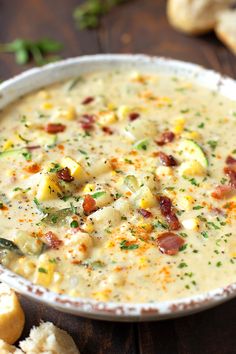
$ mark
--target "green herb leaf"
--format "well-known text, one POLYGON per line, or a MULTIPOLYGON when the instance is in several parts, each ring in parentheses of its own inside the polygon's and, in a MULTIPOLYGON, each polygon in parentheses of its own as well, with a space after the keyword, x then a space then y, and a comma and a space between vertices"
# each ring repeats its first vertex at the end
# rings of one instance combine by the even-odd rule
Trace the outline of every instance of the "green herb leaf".
POLYGON ((52 53, 58 52, 62 48, 62 44, 52 39, 45 38, 35 42, 23 39, 17 39, 12 42, 6 44, 0 45, 0 51, 7 53, 14 53, 15 55, 16 63, 21 65, 29 62, 32 58, 36 65, 42 65, 49 61, 59 59, 55 57, 47 57, 47 54, 52 53))
POLYGON ((130 241, 124 240, 120 242, 120 249, 125 250, 133 250, 139 248, 139 246, 140 245, 131 243, 129 242, 130 241))
POLYGON ((74 220, 70 223, 70 227, 73 228, 77 228, 79 225, 77 221, 75 220, 74 220))
POLYGON ((106 194, 106 192, 104 191, 99 191, 91 195, 94 199, 96 199, 106 194))

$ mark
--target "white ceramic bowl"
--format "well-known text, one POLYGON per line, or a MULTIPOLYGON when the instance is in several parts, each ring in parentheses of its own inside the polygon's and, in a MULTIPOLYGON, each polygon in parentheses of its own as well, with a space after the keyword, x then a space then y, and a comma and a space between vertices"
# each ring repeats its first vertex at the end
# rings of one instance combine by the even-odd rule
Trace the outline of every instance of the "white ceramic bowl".
MULTIPOLYGON (((206 87, 221 93, 231 99, 236 100, 236 82, 229 78, 224 78, 219 74, 196 65, 179 61, 162 58, 143 56, 145 55, 96 55, 69 59, 48 65, 41 68, 32 69, 9 80, 4 82, 0 86, 0 109, 25 94, 53 83, 71 78, 86 72, 102 69, 113 69, 123 67, 145 71, 158 73, 159 72, 186 78, 206 87)), ((64 295, 58 295, 44 288, 34 284, 0 265, 0 280, 8 284, 18 292, 27 296, 33 300, 39 301, 51 306, 61 311, 70 313, 81 316, 105 320, 128 321, 138 321, 157 320, 185 315, 209 308, 230 299, 236 295, 236 282, 225 287, 215 289, 209 292, 194 296, 173 301, 146 303, 120 303, 102 302, 89 299, 74 298, 64 295)))

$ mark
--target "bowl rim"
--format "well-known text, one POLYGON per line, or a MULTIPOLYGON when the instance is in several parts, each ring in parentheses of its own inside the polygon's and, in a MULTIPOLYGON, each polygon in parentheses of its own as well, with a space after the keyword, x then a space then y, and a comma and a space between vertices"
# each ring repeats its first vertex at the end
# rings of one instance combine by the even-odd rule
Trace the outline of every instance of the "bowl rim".
MULTIPOLYGON (((210 291, 187 297, 174 300, 146 303, 103 302, 88 298, 72 297, 68 295, 61 295, 37 285, 8 269, 0 264, 0 280, 6 283, 18 292, 34 300, 51 306, 61 311, 85 317, 107 320, 126 321, 147 321, 182 316, 212 307, 236 296, 236 281, 226 286, 219 287, 210 291)), ((199 78, 204 78, 202 84, 232 99, 236 100, 236 94, 231 93, 236 91, 236 81, 226 76, 223 76, 212 70, 206 69, 199 65, 183 61, 161 57, 151 56, 140 54, 100 54, 96 55, 89 55, 67 59, 53 63, 48 64, 40 68, 34 68, 26 71, 0 84, 0 108, 14 101, 19 97, 32 91, 31 85, 34 80, 40 80, 40 76, 47 75, 47 80, 42 78, 42 84, 32 84, 38 88, 49 85, 43 82, 48 81, 52 83, 61 81, 65 78, 60 73, 71 67, 89 66, 93 67, 102 64, 102 66, 113 64, 136 65, 139 67, 145 65, 147 68, 152 65, 157 69, 161 67, 166 68, 167 72, 172 68, 182 72, 182 76, 192 76, 191 80, 199 78), (53 74, 52 81, 47 74, 53 74)), ((74 76, 66 74, 65 79, 74 76)), ((87 68, 87 72, 92 70, 87 68)))

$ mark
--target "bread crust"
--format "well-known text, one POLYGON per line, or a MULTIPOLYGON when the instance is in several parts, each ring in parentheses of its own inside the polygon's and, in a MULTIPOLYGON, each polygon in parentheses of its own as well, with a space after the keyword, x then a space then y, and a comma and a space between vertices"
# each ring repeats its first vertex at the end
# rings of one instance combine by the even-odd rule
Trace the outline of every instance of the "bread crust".
POLYGON ((187 33, 191 35, 197 35, 202 34, 214 29, 215 24, 216 25, 219 12, 227 8, 232 4, 232 0, 168 0, 167 5, 167 16, 170 23, 173 27, 180 31, 187 33))
POLYGON ((236 9, 234 10, 227 10, 219 14, 217 22, 215 29, 215 32, 218 38, 235 54, 236 54, 236 9))

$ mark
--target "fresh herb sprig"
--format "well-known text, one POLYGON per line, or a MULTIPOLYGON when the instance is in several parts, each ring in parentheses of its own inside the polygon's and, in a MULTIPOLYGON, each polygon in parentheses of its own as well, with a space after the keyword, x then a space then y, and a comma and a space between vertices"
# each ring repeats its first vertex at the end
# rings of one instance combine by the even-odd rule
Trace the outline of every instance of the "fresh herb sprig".
POLYGON ((58 52, 62 49, 62 45, 60 42, 46 38, 45 38, 37 41, 33 41, 22 39, 16 39, 9 43, 4 44, 0 44, 0 52, 11 53, 15 54, 16 63, 22 65, 27 63, 33 60, 36 65, 40 66, 52 61, 58 60, 60 57, 53 55, 55 56, 49 55, 58 52))
POLYGON ((79 29, 93 29, 99 27, 102 16, 103 16, 109 12, 114 7, 128 1, 129 0, 86 0, 83 4, 76 7, 73 13, 73 15, 76 25, 79 29))

